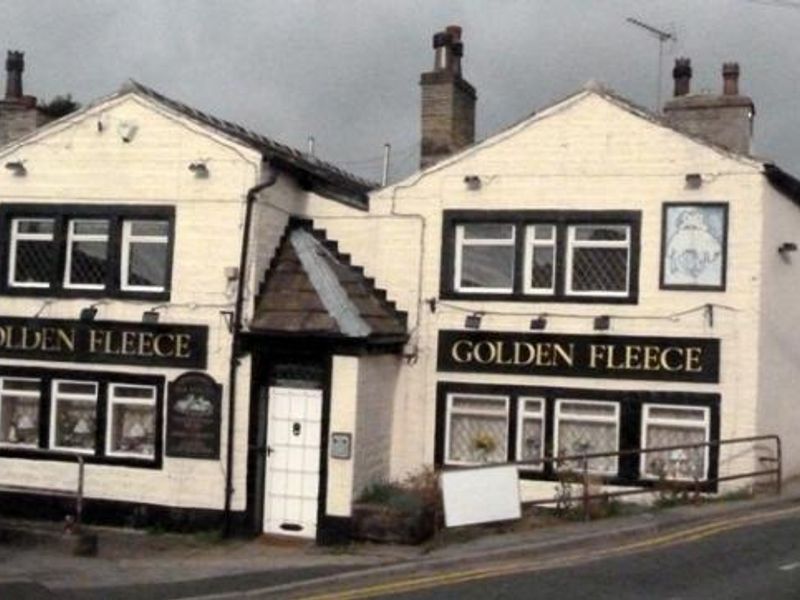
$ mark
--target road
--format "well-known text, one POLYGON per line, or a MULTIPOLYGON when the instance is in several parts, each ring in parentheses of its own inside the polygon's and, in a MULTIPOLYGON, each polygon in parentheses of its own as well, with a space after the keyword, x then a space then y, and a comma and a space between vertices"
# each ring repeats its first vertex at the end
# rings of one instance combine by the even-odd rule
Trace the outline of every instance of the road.
POLYGON ((682 532, 668 534, 614 548, 596 549, 561 556, 542 558, 539 562, 517 558, 488 565, 391 582, 379 582, 354 589, 300 596, 312 600, 354 600, 368 598, 392 598, 398 600, 448 599, 471 600, 538 598, 609 600, 711 600, 721 599, 796 600, 800 597, 800 513, 796 506, 793 510, 773 511, 765 521, 742 519, 698 527, 682 532))

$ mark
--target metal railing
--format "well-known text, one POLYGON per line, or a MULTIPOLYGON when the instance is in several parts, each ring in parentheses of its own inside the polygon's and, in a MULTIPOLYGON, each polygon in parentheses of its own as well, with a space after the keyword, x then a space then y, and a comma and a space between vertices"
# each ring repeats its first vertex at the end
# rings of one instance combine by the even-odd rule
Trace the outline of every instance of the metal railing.
MULTIPOLYGON (((586 453, 553 457, 549 456, 533 461, 522 461, 513 463, 520 469, 529 466, 539 468, 544 464, 550 464, 556 473, 571 472, 576 473, 573 469, 558 469, 562 465, 572 463, 580 464, 580 482, 582 486, 581 500, 584 519, 590 519, 592 500, 654 493, 659 491, 656 487, 637 487, 630 489, 591 493, 591 478, 594 474, 589 467, 589 461, 596 458, 621 457, 635 455, 640 457, 650 453, 679 451, 700 448, 709 448, 740 444, 753 444, 757 442, 774 442, 774 451, 771 456, 758 456, 757 461, 768 468, 710 478, 695 478, 691 480, 671 478, 661 478, 645 479, 649 486, 661 484, 670 490, 693 492, 698 495, 712 485, 722 482, 761 477, 774 476, 774 490, 776 495, 780 495, 782 488, 782 447, 779 435, 760 435, 696 443, 646 448, 639 448, 608 452, 586 453)), ((551 505, 559 502, 558 498, 550 497, 522 502, 523 506, 551 505)), ((625 483, 619 485, 637 486, 637 482, 625 483)))
POLYGON ((74 516, 70 515, 66 516, 65 530, 76 533, 80 530, 82 521, 84 498, 85 464, 84 456, 77 454, 69 454, 68 456, 76 460, 78 468, 76 484, 74 491, 58 488, 35 487, 29 486, 5 484, 0 484, 0 491, 22 494, 35 494, 47 496, 74 498, 75 504, 75 512, 74 516))

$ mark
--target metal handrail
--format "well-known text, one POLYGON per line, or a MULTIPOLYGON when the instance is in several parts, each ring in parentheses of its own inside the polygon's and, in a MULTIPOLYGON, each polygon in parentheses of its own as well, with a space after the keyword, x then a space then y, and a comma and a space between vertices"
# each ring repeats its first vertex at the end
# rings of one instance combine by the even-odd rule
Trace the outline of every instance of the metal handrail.
MULTIPOLYGON (((682 489, 700 491, 700 485, 771 475, 775 475, 775 493, 780 496, 782 489, 782 444, 779 436, 774 434, 752 436, 687 444, 646 448, 629 449, 612 452, 589 453, 554 457, 547 456, 535 461, 522 461, 515 463, 517 466, 538 465, 545 463, 557 463, 573 461, 582 461, 582 483, 583 491, 582 498, 584 519, 588 520, 590 516, 589 500, 600 498, 608 498, 648 493, 652 493, 651 489, 641 488, 589 494, 589 474, 588 465, 589 459, 605 457, 618 457, 632 455, 640 456, 648 453, 711 447, 760 441, 771 441, 775 443, 775 456, 763 462, 773 462, 777 465, 773 468, 734 474, 714 478, 696 479, 691 483, 685 482, 682 489)), ((549 498, 522 502, 529 506, 551 504, 558 499, 549 498)), ((684 482, 668 479, 668 483, 679 484, 684 482)))
MULTIPOLYGON (((562 456, 548 456, 528 461, 516 461, 510 464, 522 468, 527 466, 538 467, 544 464, 553 464, 580 461, 582 465, 583 507, 585 520, 589 518, 589 501, 596 498, 607 498, 639 494, 652 493, 652 489, 642 488, 590 494, 588 462, 593 458, 616 457, 680 450, 738 444, 761 441, 772 441, 775 445, 775 457, 763 457, 762 462, 774 463, 776 467, 713 478, 696 479, 692 482, 666 479, 670 483, 683 485, 683 489, 700 491, 700 486, 726 481, 771 475, 775 475, 775 493, 780 496, 782 489, 782 445, 780 437, 774 434, 733 438, 688 444, 643 448, 637 448, 608 452, 587 453, 562 456)), ((551 498, 526 501, 522 504, 529 506, 552 504, 559 500, 551 498)), ((497 467, 499 463, 476 465, 477 469, 497 467)))

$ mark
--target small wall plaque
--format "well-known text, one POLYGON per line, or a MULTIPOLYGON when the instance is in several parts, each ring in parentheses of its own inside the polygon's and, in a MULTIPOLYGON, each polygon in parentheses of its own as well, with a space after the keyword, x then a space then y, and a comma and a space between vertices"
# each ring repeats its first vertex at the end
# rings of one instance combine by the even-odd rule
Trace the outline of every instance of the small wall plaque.
POLYGON ((330 454, 331 458, 340 459, 350 459, 352 449, 351 445, 352 439, 352 434, 341 432, 332 432, 330 440, 330 454))
POLYGON ((221 386, 205 373, 192 372, 183 375, 169 385, 167 421, 166 452, 168 456, 201 459, 218 459, 220 455, 221 397, 221 386))

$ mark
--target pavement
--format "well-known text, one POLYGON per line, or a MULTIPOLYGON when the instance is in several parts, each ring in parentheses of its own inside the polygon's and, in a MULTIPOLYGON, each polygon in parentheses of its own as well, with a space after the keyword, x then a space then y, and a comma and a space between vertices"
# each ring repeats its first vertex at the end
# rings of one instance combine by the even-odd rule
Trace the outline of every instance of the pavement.
POLYGON ((624 539, 635 538, 785 505, 800 504, 800 478, 785 484, 782 494, 642 511, 636 514, 583 522, 556 522, 488 527, 478 527, 449 531, 426 545, 410 546, 355 543, 341 547, 319 547, 307 542, 269 538, 221 540, 214 534, 157 534, 125 529, 92 527, 99 540, 99 554, 91 558, 71 555, 73 538, 64 538, 59 524, 0 519, 0 596, 11 598, 67 598, 104 600, 134 598, 230 598, 229 591, 260 590, 280 595, 309 584, 340 583, 357 578, 397 575, 472 564, 519 555, 547 555, 595 545, 621 543, 624 539))

